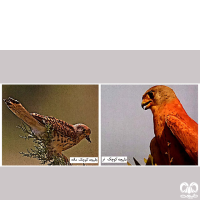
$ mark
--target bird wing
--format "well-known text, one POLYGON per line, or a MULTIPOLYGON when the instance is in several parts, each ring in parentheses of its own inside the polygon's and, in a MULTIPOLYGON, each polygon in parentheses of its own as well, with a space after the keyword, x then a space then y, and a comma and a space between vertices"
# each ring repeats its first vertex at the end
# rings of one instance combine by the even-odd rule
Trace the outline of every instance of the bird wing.
POLYGON ((168 115, 166 118, 166 123, 172 133, 178 140, 192 160, 194 160, 195 164, 198 164, 198 132, 197 132, 185 122, 179 118, 173 115, 168 115))
POLYGON ((47 124, 51 125, 51 128, 55 131, 58 136, 59 138, 59 136, 73 139, 76 139, 76 135, 74 130, 73 125, 71 125, 67 123, 62 120, 59 120, 53 117, 49 116, 45 116, 35 113, 30 113, 36 120, 42 124, 46 125, 47 124))

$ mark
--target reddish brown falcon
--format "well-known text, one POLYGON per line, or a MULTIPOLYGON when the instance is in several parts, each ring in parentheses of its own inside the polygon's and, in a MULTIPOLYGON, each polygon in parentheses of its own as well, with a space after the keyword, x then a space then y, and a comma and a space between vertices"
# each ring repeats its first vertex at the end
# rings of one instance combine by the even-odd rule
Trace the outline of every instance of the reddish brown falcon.
MULTIPOLYGON (((91 143, 89 135, 90 137, 91 132, 90 128, 83 124, 79 124, 71 125, 64 121, 56 119, 57 118, 45 116, 38 114, 34 113, 30 113, 24 108, 20 102, 14 99, 9 97, 8 99, 4 99, 5 102, 9 109, 18 117, 31 127, 33 133, 41 138, 44 132, 46 132, 46 128, 45 125, 49 124, 51 127, 53 131, 53 137, 51 141, 49 150, 54 153, 59 154, 57 155, 62 155, 62 151, 66 150, 74 146, 80 142, 81 140, 85 138, 91 143)), ((68 161, 69 160, 65 157, 66 161, 68 161)))
POLYGON ((159 165, 170 165, 168 164, 177 165, 198 165, 198 124, 194 120, 189 117, 173 90, 169 87, 160 85, 161 86, 155 86, 146 91, 142 98, 142 107, 146 110, 150 108, 153 114, 154 128, 155 138, 153 138, 150 145, 151 153, 153 157, 155 163, 159 165))

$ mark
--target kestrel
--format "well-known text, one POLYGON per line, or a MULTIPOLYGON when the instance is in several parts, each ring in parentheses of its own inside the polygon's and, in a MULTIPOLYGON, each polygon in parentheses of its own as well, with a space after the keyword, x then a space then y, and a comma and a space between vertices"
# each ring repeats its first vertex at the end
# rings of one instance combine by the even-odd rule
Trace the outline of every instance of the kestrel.
MULTIPOLYGON (((91 132, 90 128, 83 124, 79 124, 71 125, 64 121, 49 116, 45 116, 35 113, 30 113, 24 108, 20 102, 14 99, 9 97, 8 99, 4 99, 5 102, 8 107, 15 115, 26 123, 31 129, 35 136, 41 137, 47 131, 45 125, 49 124, 51 127, 53 136, 49 147, 49 153, 58 154, 56 155, 61 156, 62 154, 61 152, 70 148, 74 146, 79 143, 82 139, 86 138, 89 142, 91 142, 90 137, 91 132)), ((67 157, 63 155, 65 157, 66 161, 67 163, 68 161, 67 157)))
POLYGON ((155 86, 146 91, 142 98, 142 102, 141 106, 146 110, 151 109, 153 116, 155 138, 153 138, 150 145, 151 153, 153 157, 155 163, 159 165, 198 165, 198 124, 194 120, 189 117, 173 90, 169 87, 160 85, 161 86, 155 86))

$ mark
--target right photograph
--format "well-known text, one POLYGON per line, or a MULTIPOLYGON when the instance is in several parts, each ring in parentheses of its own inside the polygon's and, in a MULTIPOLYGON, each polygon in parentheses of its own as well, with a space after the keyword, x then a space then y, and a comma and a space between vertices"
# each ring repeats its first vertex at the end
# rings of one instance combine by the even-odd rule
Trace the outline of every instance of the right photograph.
POLYGON ((113 166, 118 165, 136 165, 140 166, 151 165, 159 165, 163 166, 170 165, 198 165, 198 85, 187 85, 153 84, 151 85, 101 85, 101 165, 109 165, 113 166))

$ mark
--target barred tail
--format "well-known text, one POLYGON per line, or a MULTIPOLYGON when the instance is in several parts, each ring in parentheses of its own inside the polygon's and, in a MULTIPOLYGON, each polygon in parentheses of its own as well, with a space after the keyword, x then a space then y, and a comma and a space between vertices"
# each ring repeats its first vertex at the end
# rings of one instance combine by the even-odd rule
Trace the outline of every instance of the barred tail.
POLYGON ((45 132, 46 130, 46 128, 41 124, 24 108, 20 102, 10 97, 7 99, 3 99, 5 102, 7 106, 16 116, 22 120, 28 125, 30 126, 32 130, 35 134, 39 134, 45 132))

